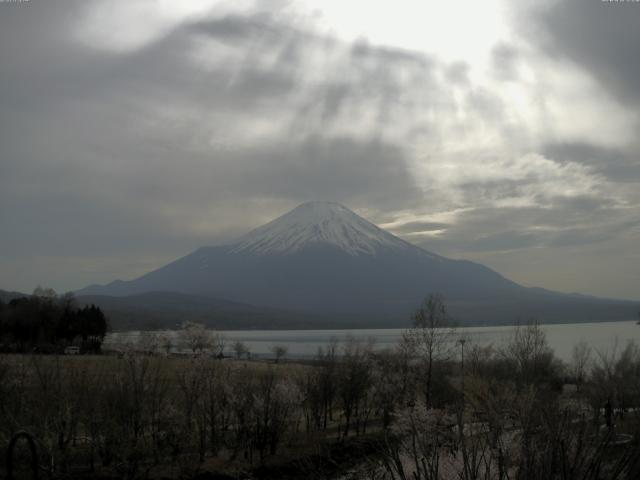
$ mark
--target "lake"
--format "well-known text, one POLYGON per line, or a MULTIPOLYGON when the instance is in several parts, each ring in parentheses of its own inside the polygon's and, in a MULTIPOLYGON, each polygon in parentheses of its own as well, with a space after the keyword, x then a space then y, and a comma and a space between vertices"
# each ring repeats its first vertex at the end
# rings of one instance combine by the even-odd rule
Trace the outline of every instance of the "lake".
MULTIPOLYGON (((372 339, 376 348, 394 347, 406 329, 369 329, 347 330, 333 329, 335 330, 262 330, 240 331, 221 331, 226 339, 226 353, 232 356, 231 347, 232 342, 239 340, 245 343, 253 356, 265 358, 272 357, 271 348, 275 345, 282 345, 288 348, 288 358, 308 358, 315 355, 319 347, 324 347, 334 338, 342 342, 350 336, 363 340, 372 339)), ((640 343, 640 326, 634 321, 618 322, 540 325, 546 334, 549 345, 560 359, 570 361, 573 346, 583 340, 594 349, 603 352, 610 352, 615 348, 622 349, 630 339, 640 343)), ((503 345, 512 337, 515 326, 482 326, 459 328, 456 337, 465 337, 468 341, 468 345, 473 343, 483 346, 492 344, 496 347, 503 345)), ((113 348, 137 343, 142 335, 163 334, 168 335, 178 344, 179 331, 133 332, 116 332, 108 334, 105 340, 105 348, 113 348)))

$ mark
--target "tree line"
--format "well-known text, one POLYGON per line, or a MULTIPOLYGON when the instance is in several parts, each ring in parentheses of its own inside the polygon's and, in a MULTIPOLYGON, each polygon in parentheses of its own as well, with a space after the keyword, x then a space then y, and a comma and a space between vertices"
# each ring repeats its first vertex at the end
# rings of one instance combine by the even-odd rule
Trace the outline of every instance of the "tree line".
POLYGON ((6 304, 0 301, 0 347, 3 351, 22 352, 39 352, 50 353, 59 352, 67 346, 76 345, 84 352, 99 352, 108 328, 108 321, 101 309, 94 305, 79 307, 73 294, 58 295, 51 289, 45 289, 38 287, 31 296, 12 299, 6 304))

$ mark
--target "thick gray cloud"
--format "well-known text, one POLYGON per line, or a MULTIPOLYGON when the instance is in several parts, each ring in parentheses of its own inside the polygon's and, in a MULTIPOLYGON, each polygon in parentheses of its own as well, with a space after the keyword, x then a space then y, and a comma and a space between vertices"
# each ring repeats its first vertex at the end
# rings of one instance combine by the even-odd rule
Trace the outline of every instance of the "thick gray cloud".
POLYGON ((492 66, 497 76, 503 80, 517 80, 519 75, 517 69, 519 59, 519 55, 517 49, 510 45, 502 43, 495 46, 492 51, 492 66))
MULTIPOLYGON (((309 199, 329 199, 382 209, 414 204, 420 193, 407 169, 404 150, 371 131, 360 139, 342 135, 324 136, 316 124, 333 121, 345 102, 352 102, 354 83, 322 81, 315 98, 295 99, 303 85, 297 77, 305 51, 317 47, 321 40, 267 18, 231 16, 181 25, 155 42, 128 54, 107 53, 83 47, 63 34, 72 29, 74 17, 58 5, 55 9, 36 2, 27 9, 12 10, 2 23, 3 65, 7 72, 0 99, 3 122, 0 138, 3 147, 0 221, 3 225, 2 255, 6 273, 21 263, 35 269, 33 258, 54 257, 61 259, 150 254, 167 259, 204 244, 224 241, 272 215, 309 199), (212 62, 186 54, 204 41, 212 62), (239 56, 223 63, 217 58, 228 49, 239 50, 239 56), (259 65, 259 60, 276 52, 275 59, 268 69, 259 65), (258 141, 262 130, 274 126, 279 130, 258 141), (260 43, 249 41, 258 35, 260 43)), ((368 94, 389 102, 394 82, 378 76, 369 86, 368 94)), ((381 65, 372 50, 345 48, 350 56, 381 65)), ((21 288, 8 276, 2 279, 7 288, 21 288)), ((338 48, 331 41, 321 49, 338 48)), ((80 285, 60 280, 65 287, 80 285)), ((383 50, 381 58, 391 57, 383 50)))
POLYGON ((640 181, 640 153, 634 147, 625 151, 614 149, 605 148, 585 142, 577 143, 555 143, 544 145, 542 150, 544 154, 561 162, 574 162, 587 164, 596 171, 617 182, 635 183, 640 181))
POLYGON ((314 28, 312 19, 292 15, 279 2, 269 2, 270 7, 212 11, 165 24, 148 33, 141 24, 129 30, 108 17, 101 1, 0 3, 0 50, 3 85, 0 91, 0 225, 0 288, 29 290, 39 282, 63 289, 138 275, 203 245, 222 243, 308 199, 340 201, 413 242, 442 254, 482 261, 523 283, 614 296, 640 297, 640 291, 623 274, 620 281, 581 281, 609 258, 619 271, 614 255, 624 248, 629 271, 640 264, 631 246, 638 237, 638 148, 615 126, 624 122, 639 90, 630 60, 635 43, 620 44, 634 34, 629 27, 637 9, 554 4, 544 9, 518 9, 518 14, 534 21, 536 36, 502 40, 488 49, 486 69, 462 59, 360 40, 349 42, 314 28), (582 277, 561 275, 556 268, 558 255, 581 262, 582 277), (592 98, 592 79, 615 103, 592 98), (603 130, 596 128, 603 111, 611 114, 603 130), (580 79, 568 100, 565 95, 574 78, 580 79), (589 253, 600 256, 589 271, 589 253), (609 32, 613 42, 599 43, 609 32), (113 24, 123 31, 111 35, 113 24))
POLYGON ((568 0, 555 3, 552 8, 544 10, 538 13, 541 30, 535 31, 537 38, 551 55, 564 56, 585 66, 601 83, 604 89, 614 94, 623 102, 631 101, 637 103, 640 99, 640 67, 637 46, 640 39, 640 10, 636 2, 613 2, 597 0, 568 0))

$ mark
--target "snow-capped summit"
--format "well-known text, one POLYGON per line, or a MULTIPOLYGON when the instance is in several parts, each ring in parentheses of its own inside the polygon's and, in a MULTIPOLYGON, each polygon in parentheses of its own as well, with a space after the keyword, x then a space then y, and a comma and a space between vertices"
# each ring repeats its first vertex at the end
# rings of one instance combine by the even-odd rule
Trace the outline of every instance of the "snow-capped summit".
POLYGON ((248 252, 258 254, 283 253, 293 253, 307 246, 320 245, 334 246, 351 255, 375 255, 380 248, 402 249, 415 248, 403 240, 383 230, 359 216, 343 205, 333 202, 306 202, 267 224, 251 231, 238 239, 231 249, 232 253, 248 252))

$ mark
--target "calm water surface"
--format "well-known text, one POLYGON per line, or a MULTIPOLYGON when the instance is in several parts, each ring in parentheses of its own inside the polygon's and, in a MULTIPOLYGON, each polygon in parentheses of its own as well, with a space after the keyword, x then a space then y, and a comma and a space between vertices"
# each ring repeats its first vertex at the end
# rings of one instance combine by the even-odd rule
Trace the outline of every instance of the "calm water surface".
MULTIPOLYGON (((319 347, 324 347, 334 338, 341 342, 351 336, 363 340, 373 339, 376 348, 384 348, 393 347, 401 337, 405 329, 373 329, 337 330, 285 330, 223 331, 227 344, 227 353, 231 355, 231 343, 237 340, 243 341, 247 345, 254 356, 270 358, 272 345, 283 345, 288 347, 288 358, 302 358, 314 356, 319 347)), ((615 348, 622 349, 630 339, 640 343, 640 326, 633 321, 620 322, 542 325, 550 346, 558 357, 564 360, 570 360, 573 346, 583 340, 599 352, 610 352, 615 348)), ((469 342, 485 346, 490 344, 498 348, 511 338, 515 328, 511 326, 488 326, 459 328, 455 337, 465 337, 469 342)), ((105 347, 114 347, 136 343, 142 335, 159 334, 171 335, 175 343, 179 343, 179 336, 177 331, 165 332, 117 332, 109 334, 105 340, 105 347)))

